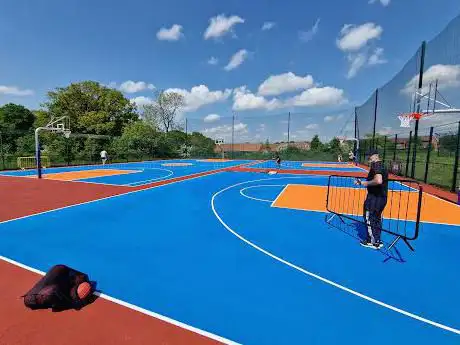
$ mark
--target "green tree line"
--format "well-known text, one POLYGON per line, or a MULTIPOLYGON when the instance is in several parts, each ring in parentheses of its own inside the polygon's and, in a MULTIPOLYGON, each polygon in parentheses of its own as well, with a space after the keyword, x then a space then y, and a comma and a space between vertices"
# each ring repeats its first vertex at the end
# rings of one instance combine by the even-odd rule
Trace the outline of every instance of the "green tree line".
POLYGON ((214 155, 214 141, 197 132, 186 134, 177 122, 177 116, 184 104, 182 95, 157 90, 155 100, 152 104, 139 108, 131 102, 119 91, 92 81, 83 81, 48 92, 46 100, 38 110, 31 110, 21 105, 11 103, 0 107, 0 168, 16 168, 16 158, 22 156, 34 156, 35 152, 34 132, 36 128, 46 126, 51 120, 66 116, 70 119, 71 138, 67 139, 62 135, 45 131, 40 131, 40 141, 43 155, 49 156, 53 165, 98 162, 100 150, 107 150, 112 161, 121 161, 163 158, 177 158, 191 156, 205 157, 214 155))

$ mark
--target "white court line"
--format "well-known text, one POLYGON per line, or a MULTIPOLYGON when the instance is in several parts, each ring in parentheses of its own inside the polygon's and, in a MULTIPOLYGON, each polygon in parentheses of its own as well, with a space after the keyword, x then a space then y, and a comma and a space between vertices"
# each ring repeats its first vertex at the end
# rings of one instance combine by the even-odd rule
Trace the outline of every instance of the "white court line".
MULTIPOLYGON (((272 208, 273 206, 285 191, 288 188, 290 184, 286 184, 284 188, 283 189, 273 201, 271 205, 272 208)), ((287 178, 289 178, 288 176, 287 178)))
POLYGON ((274 200, 269 200, 252 197, 248 195, 243 193, 243 191, 249 189, 253 188, 266 187, 274 187, 274 186, 278 187, 283 186, 283 187, 286 185, 258 185, 254 186, 251 186, 244 188, 239 191, 241 195, 247 198, 252 199, 258 201, 268 202, 272 203, 273 201, 274 200))
MULTIPOLYGON (((127 308, 141 313, 148 316, 155 318, 181 328, 206 337, 220 342, 224 344, 233 345, 238 345, 240 344, 230 340, 222 337, 212 333, 197 328, 181 322, 160 314, 151 311, 121 300, 102 293, 96 292, 95 295, 101 298, 111 302, 127 308)), ((46 273, 3 256, 0 256, 0 260, 2 260, 16 266, 29 271, 44 276, 46 273)))
POLYGON ((148 170, 160 170, 165 171, 169 173, 168 175, 152 179, 145 180, 141 181, 138 181, 126 184, 123 186, 138 186, 142 185, 147 184, 150 182, 156 181, 158 180, 165 179, 174 174, 174 172, 168 169, 158 168, 148 168, 148 170))
POLYGON ((317 274, 313 273, 279 257, 246 239, 235 231, 228 225, 224 222, 215 209, 215 198, 219 195, 228 190, 235 187, 249 183, 259 181, 261 180, 254 180, 252 181, 247 181, 235 184, 225 188, 217 192, 212 196, 211 203, 211 207, 214 214, 219 221, 225 228, 228 231, 242 241, 253 248, 277 261, 290 267, 304 274, 356 296, 375 304, 401 314, 414 319, 442 329, 460 335, 460 330, 422 317, 378 300, 368 296, 332 281, 317 274))

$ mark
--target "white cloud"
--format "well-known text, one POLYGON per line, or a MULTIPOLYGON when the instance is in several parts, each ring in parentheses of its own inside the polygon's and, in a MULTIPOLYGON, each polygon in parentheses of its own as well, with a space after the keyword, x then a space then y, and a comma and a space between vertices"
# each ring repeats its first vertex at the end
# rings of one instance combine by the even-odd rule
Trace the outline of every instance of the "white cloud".
POLYGON ((298 76, 291 72, 282 74, 269 76, 259 87, 258 90, 258 94, 264 96, 275 95, 279 95, 288 92, 304 89, 311 88, 314 84, 313 78, 310 74, 303 77, 298 76))
POLYGON ((137 82, 131 81, 125 81, 120 85, 119 90, 126 93, 136 93, 147 89, 152 90, 156 87, 152 84, 148 84, 145 82, 141 81, 137 82))
POLYGON ((246 86, 242 86, 242 87, 235 89, 233 93, 233 99, 234 101, 233 106, 233 110, 246 110, 261 109, 272 110, 281 107, 282 103, 277 99, 268 100, 262 96, 258 96, 249 91, 246 86))
POLYGON ((392 133, 393 131, 392 127, 383 127, 382 129, 378 130, 378 133, 381 135, 387 135, 392 133))
POLYGON ((117 85, 117 83, 115 82, 111 82, 108 84, 101 84, 104 86, 108 88, 114 89, 118 88, 117 85))
MULTIPOLYGON (((431 83, 435 83, 438 79, 438 90, 443 90, 460 86, 460 65, 446 65, 438 64, 430 66, 424 73, 423 76, 423 81, 424 85, 422 91, 424 93, 428 92, 430 82, 431 83)), ((402 91, 404 93, 411 95, 415 92, 416 88, 418 85, 418 80, 419 76, 417 74, 408 82, 402 91)))
POLYGON ((210 114, 206 116, 203 120, 204 122, 209 123, 215 122, 219 120, 220 119, 220 115, 216 114, 210 114))
POLYGON ((344 118, 345 116, 342 114, 338 114, 340 115, 328 115, 324 117, 324 122, 327 123, 334 121, 340 120, 344 118))
POLYGON ((300 40, 304 42, 308 42, 313 39, 313 38, 317 33, 319 29, 320 18, 318 18, 312 28, 311 28, 307 31, 301 31, 299 32, 299 36, 300 40))
POLYGON ((274 22, 265 22, 262 27, 261 30, 264 31, 270 30, 275 27, 276 23, 274 22))
POLYGON ((175 24, 170 28, 161 28, 157 33, 157 38, 160 40, 172 41, 176 41, 180 39, 183 35, 182 30, 182 26, 177 24, 175 24))
POLYGON ((348 71, 346 77, 349 79, 354 78, 362 68, 370 66, 374 66, 387 63, 387 60, 383 58, 384 49, 378 47, 374 49, 373 53, 369 57, 369 49, 364 49, 360 52, 356 53, 351 53, 347 55, 347 58, 349 65, 348 71))
POLYGON ((359 70, 360 70, 366 65, 367 61, 367 57, 366 53, 360 53, 356 54, 351 54, 347 56, 347 59, 349 63, 349 68, 347 74, 347 78, 350 79, 356 76, 359 70))
POLYGON ((212 56, 207 62, 209 63, 207 64, 213 65, 217 65, 219 61, 217 58, 212 56))
POLYGON ((319 127, 319 125, 314 123, 312 124, 310 124, 304 127, 308 130, 318 129, 319 127))
POLYGON ((372 40, 380 38, 383 31, 382 27, 373 23, 369 22, 358 26, 348 24, 343 26, 340 32, 340 36, 337 40, 336 43, 339 49, 343 51, 357 51, 364 47, 372 40))
POLYGON ((265 124, 260 124, 258 128, 256 128, 256 132, 261 132, 265 131, 265 124))
POLYGON ((224 68, 224 70, 229 71, 234 69, 241 65, 244 62, 248 55, 248 51, 244 49, 242 49, 240 50, 232 56, 229 62, 224 68))
POLYGON ((385 64, 388 61, 383 58, 384 49, 379 47, 377 48, 376 48, 368 60, 368 64, 371 65, 385 64))
POLYGON ((369 0, 369 4, 373 4, 377 2, 377 1, 380 2, 381 5, 385 7, 389 5, 391 1, 392 0, 369 0))
POLYGON ((236 24, 240 24, 246 21, 238 16, 234 16, 226 17, 225 14, 222 14, 217 16, 210 18, 209 25, 204 34, 204 39, 217 38, 221 37, 230 32, 232 32, 233 28, 236 24))
POLYGON ((186 112, 190 111, 194 111, 206 105, 224 101, 230 97, 232 91, 229 89, 222 91, 210 91, 206 85, 193 86, 190 91, 185 89, 173 88, 168 89, 164 92, 175 92, 184 96, 185 102, 185 106, 183 110, 186 112))
POLYGON ((317 106, 339 105, 347 102, 347 100, 344 96, 344 90, 331 87, 315 87, 304 91, 300 94, 294 97, 287 101, 287 104, 300 107, 317 106))
POLYGON ((153 103, 153 99, 152 99, 148 97, 141 96, 130 99, 131 104, 132 103, 134 103, 138 106, 136 107, 141 107, 145 105, 153 103))
MULTIPOLYGON (((209 128, 205 128, 202 132, 205 136, 206 135, 213 137, 216 137, 227 138, 231 136, 232 132, 232 125, 220 125, 222 126, 218 126, 209 128)), ((248 133, 248 128, 247 124, 243 123, 240 122, 235 124, 233 129, 235 133, 242 134, 248 133)))
POLYGON ((16 96, 30 96, 34 94, 34 91, 29 89, 25 89, 23 90, 15 86, 10 86, 0 85, 0 94, 16 96))
POLYGON ((344 95, 344 90, 331 87, 315 87, 308 89, 297 95, 287 99, 283 100, 276 98, 268 99, 261 95, 255 95, 245 86, 233 90, 233 110, 248 110, 259 109, 272 110, 280 108, 293 107, 304 107, 327 106, 331 106, 343 104, 348 102, 344 95))

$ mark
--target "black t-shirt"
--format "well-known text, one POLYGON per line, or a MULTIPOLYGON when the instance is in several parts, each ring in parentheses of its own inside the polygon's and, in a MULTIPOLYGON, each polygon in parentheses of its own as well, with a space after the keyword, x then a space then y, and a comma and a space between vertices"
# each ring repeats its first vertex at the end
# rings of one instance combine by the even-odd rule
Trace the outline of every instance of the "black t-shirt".
POLYGON ((383 183, 380 185, 372 186, 368 186, 367 189, 368 193, 372 195, 377 196, 386 197, 388 192, 388 173, 384 166, 382 162, 374 162, 376 163, 372 163, 371 168, 369 172, 366 180, 369 181, 373 180, 376 174, 378 174, 382 175, 383 183))

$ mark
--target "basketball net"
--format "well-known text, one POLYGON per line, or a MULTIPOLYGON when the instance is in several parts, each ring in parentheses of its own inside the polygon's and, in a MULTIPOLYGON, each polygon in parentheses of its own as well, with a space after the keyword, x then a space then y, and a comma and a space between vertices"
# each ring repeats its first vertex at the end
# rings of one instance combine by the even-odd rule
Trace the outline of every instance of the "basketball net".
POLYGON ((401 122, 400 128, 401 127, 406 128, 410 128, 410 122, 414 119, 419 120, 422 116, 421 114, 417 113, 412 113, 410 114, 403 114, 399 116, 398 117, 401 122))

